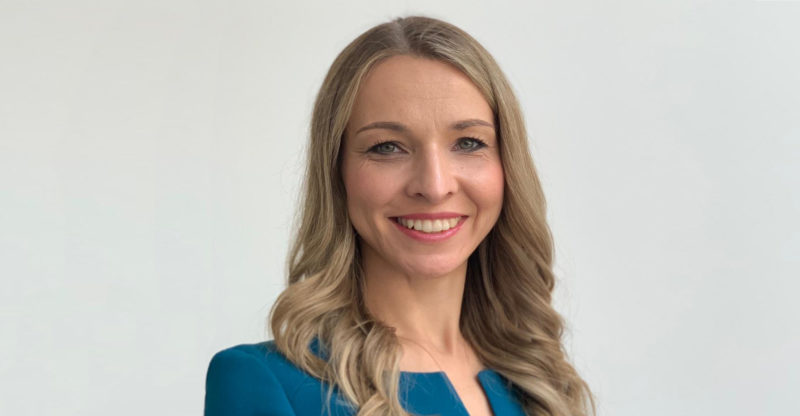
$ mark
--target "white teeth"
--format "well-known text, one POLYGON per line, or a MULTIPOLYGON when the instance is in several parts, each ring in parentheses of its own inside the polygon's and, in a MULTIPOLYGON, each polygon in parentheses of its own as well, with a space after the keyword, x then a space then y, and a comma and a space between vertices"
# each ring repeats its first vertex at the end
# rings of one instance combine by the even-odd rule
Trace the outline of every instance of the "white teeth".
POLYGON ((428 233, 432 232, 433 230, 432 221, 428 220, 423 220, 422 223, 422 231, 428 233))
POLYGON ((424 220, 415 220, 398 217, 397 220, 399 223, 407 228, 428 233, 435 233, 448 230, 456 225, 461 217, 457 217, 448 219, 424 220))

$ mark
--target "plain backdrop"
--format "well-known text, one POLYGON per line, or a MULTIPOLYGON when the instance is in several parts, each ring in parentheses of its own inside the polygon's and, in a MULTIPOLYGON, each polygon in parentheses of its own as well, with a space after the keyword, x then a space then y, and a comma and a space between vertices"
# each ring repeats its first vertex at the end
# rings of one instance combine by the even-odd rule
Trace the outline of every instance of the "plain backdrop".
POLYGON ((556 306, 568 323, 565 343, 573 362, 597 394, 600 416, 800 415, 800 308, 797 304, 800 270, 800 1, 586 1, 582 2, 352 1, 0 1, 0 415, 196 415, 202 412, 206 368, 212 354, 228 346, 265 340, 267 311, 284 286, 284 267, 302 169, 312 102, 330 64, 344 46, 369 27, 401 15, 422 14, 447 20, 469 32, 493 54, 509 78, 523 106, 533 155, 548 197, 548 216, 556 244, 556 306))

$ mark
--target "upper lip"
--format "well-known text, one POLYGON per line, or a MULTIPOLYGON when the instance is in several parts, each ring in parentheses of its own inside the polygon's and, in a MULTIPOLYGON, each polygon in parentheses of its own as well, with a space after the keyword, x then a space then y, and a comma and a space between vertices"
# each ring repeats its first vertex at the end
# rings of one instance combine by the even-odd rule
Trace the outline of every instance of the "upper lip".
POLYGON ((437 219, 446 219, 465 216, 462 214, 451 212, 438 212, 436 213, 417 213, 404 215, 400 215, 392 218, 418 219, 423 220, 428 219, 432 220, 437 219))

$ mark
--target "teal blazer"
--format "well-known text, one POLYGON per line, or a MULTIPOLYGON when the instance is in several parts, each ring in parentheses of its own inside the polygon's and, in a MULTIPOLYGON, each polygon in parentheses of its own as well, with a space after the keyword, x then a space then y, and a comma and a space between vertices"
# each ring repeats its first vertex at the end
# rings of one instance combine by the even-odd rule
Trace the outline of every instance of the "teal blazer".
MULTIPOLYGON (((273 340, 254 344, 243 344, 225 349, 215 354, 210 362, 206 377, 205 416, 312 416, 324 415, 335 416, 356 415, 357 409, 334 388, 328 409, 325 405, 328 384, 311 376, 286 359, 276 348, 273 340)), ((401 404, 409 413, 420 415, 468 416, 468 413, 444 371, 434 372, 401 372, 399 392, 401 404)), ((525 416, 512 386, 503 376, 491 369, 484 369, 477 375, 495 416, 525 416)), ((320 353, 315 341, 309 346, 317 356, 325 359, 325 355, 320 353)))

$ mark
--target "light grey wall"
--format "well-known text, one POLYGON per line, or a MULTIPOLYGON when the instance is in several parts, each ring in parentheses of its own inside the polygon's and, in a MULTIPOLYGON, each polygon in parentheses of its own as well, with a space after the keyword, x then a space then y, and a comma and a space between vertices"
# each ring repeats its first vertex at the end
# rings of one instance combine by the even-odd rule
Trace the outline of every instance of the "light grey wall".
POLYGON ((557 306, 569 322, 567 345, 575 363, 598 395, 600 415, 783 415, 800 413, 800 311, 796 299, 800 286, 800 121, 800 1, 607 1, 557 2, 367 1, 301 3, 258 1, 0 1, 0 255, 0 415, 200 414, 206 367, 213 352, 235 344, 263 340, 266 313, 283 286, 284 264, 313 96, 333 58, 350 40, 373 25, 399 15, 421 13, 448 20, 471 33, 494 54, 515 87, 524 108, 534 154, 549 201, 549 216, 557 246, 557 306))

